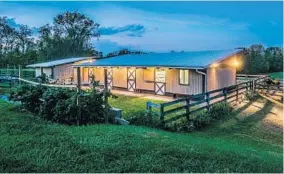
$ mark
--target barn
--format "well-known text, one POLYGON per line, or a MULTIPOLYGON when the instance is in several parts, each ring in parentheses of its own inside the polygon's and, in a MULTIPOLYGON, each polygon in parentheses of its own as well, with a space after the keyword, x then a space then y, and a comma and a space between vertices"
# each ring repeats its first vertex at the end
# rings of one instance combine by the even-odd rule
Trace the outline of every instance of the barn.
POLYGON ((96 79, 102 83, 106 80, 109 89, 121 90, 133 92, 172 96, 175 97, 202 93, 216 89, 236 84, 236 69, 239 64, 239 60, 242 56, 242 50, 234 49, 230 50, 197 51, 185 52, 155 53, 132 55, 123 55, 115 57, 101 59, 91 62, 86 62, 74 65, 77 70, 86 74, 81 74, 80 83, 89 83, 89 75, 94 74, 96 79))
MULTIPOLYGON (((44 72, 49 78, 54 79, 60 81, 64 81, 71 78, 72 76, 76 81, 76 71, 74 71, 73 65, 84 63, 88 62, 93 61, 94 57, 78 57, 74 58, 69 58, 52 61, 28 65, 26 66, 30 68, 35 68, 35 76, 37 77, 43 74, 44 72)), ((83 72, 80 74, 84 74, 83 72)))

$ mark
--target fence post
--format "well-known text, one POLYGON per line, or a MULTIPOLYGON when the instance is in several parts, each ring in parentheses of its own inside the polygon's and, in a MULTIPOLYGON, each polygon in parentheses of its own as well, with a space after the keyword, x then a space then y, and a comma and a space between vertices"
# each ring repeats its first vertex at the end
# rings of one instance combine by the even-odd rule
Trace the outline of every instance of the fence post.
POLYGON ((147 101, 146 106, 146 110, 151 112, 152 108, 151 103, 150 101, 147 101))
POLYGON ((210 101, 209 94, 207 93, 205 94, 206 96, 207 109, 209 112, 210 106, 210 101))
POLYGON ((226 103, 227 101, 227 88, 224 88, 223 91, 224 99, 226 103))
POLYGON ((239 93, 239 87, 240 86, 236 85, 236 103, 238 103, 239 93))
POLYGON ((163 128, 165 123, 164 118, 164 106, 162 103, 160 106, 160 117, 161 125, 163 128))
POLYGON ((18 73, 18 77, 19 85, 21 85, 21 79, 20 81, 21 75, 21 65, 18 65, 19 72, 18 73))
POLYGON ((189 121, 190 107, 190 99, 188 96, 186 99, 186 117, 187 121, 189 121))

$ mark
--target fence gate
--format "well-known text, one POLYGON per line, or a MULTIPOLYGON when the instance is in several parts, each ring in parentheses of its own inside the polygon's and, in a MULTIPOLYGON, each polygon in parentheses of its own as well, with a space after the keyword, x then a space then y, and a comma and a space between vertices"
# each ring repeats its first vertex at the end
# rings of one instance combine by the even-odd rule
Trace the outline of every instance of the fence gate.
POLYGON ((161 69, 156 69, 155 72, 155 93, 158 95, 165 95, 166 91, 166 74, 165 70, 161 69))
POLYGON ((133 92, 136 88, 136 69, 134 68, 127 68, 127 85, 128 91, 129 91, 133 92))
POLYGON ((113 72, 112 68, 108 68, 107 71, 107 85, 108 89, 112 89, 113 85, 113 72))

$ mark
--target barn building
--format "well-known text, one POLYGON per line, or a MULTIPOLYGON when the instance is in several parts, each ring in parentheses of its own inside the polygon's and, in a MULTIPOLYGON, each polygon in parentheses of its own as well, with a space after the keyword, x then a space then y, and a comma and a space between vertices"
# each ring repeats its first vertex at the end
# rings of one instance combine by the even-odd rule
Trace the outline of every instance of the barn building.
MULTIPOLYGON (((49 78, 53 79, 57 79, 59 81, 66 80, 72 78, 74 78, 74 81, 76 81, 76 76, 77 78, 76 71, 74 71, 73 65, 89 62, 93 61, 94 57, 78 57, 76 58, 69 58, 58 60, 35 64, 27 65, 27 67, 34 68, 35 68, 35 76, 37 77, 43 74, 44 72, 49 78)), ((83 71, 81 74, 84 75, 83 71)))
POLYGON ((78 83, 89 83, 89 74, 94 74, 96 79, 102 83, 106 80, 109 89, 123 90, 127 91, 143 93, 150 93, 159 95, 178 96, 197 94, 236 84, 236 69, 238 65, 238 61, 242 55, 242 50, 235 50, 194 51, 190 52, 153 53, 149 54, 129 55, 125 55, 114 57, 95 60, 91 62, 86 62, 74 65, 77 71, 83 72, 78 83))

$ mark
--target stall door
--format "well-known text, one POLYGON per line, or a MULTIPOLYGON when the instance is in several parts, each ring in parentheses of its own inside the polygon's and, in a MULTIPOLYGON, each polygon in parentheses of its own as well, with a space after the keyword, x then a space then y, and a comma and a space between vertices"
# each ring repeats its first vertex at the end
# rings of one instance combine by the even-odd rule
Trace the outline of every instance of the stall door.
POLYGON ((166 82, 166 71, 161 69, 156 69, 155 72, 155 93, 158 95, 165 95, 166 91, 165 92, 166 86, 165 88, 166 82))
POLYGON ((127 71, 127 85, 128 91, 133 91, 131 92, 135 91, 136 87, 136 69, 134 68, 128 68, 127 71))
POLYGON ((113 71, 110 67, 108 70, 107 68, 107 85, 108 89, 112 89, 113 85, 113 71))

